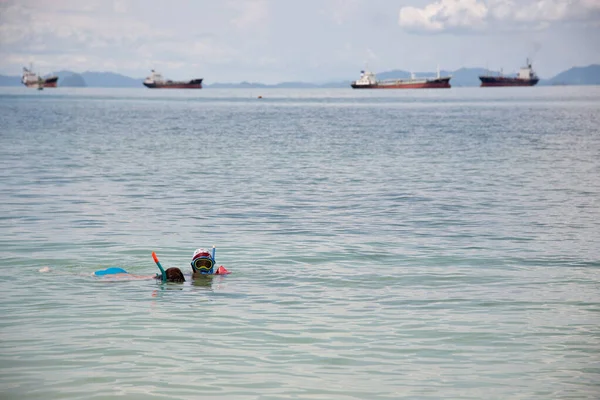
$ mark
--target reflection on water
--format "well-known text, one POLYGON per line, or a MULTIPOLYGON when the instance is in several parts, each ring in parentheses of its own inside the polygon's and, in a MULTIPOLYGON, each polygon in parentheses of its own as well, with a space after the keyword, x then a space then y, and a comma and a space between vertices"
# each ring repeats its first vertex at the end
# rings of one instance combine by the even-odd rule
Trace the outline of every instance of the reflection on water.
POLYGON ((206 275, 195 273, 193 273, 191 281, 193 286, 198 287, 202 287, 212 289, 214 276, 212 275, 206 275))

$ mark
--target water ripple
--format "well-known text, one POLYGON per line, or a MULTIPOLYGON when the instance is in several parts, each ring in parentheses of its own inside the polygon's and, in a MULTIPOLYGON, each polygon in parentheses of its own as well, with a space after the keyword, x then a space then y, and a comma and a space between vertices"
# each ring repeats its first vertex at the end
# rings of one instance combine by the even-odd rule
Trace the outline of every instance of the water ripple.
POLYGON ((156 92, 139 90, 62 89, 42 92, 10 89, 0 91, 0 204, 0 311, 0 397, 21 399, 194 398, 261 399, 306 398, 365 399, 597 398, 600 391, 600 261, 599 104, 598 88, 542 88, 492 91, 470 89, 435 92, 358 93, 344 90, 266 91, 260 103, 247 91, 156 92), (117 281, 91 276, 94 270, 117 265, 142 276, 157 272, 149 253, 156 250, 165 266, 179 266, 188 274, 192 250, 217 244, 217 260, 234 274, 165 285, 153 280, 117 281), (51 273, 37 272, 48 265, 51 273))

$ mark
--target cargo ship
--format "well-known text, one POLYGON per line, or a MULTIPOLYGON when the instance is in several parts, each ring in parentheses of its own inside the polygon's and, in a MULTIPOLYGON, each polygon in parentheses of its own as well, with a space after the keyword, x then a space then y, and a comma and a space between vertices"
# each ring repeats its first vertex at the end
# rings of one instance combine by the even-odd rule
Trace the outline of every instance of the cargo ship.
POLYGON ((153 69, 151 75, 144 80, 143 85, 149 88, 157 88, 161 89, 165 88, 180 89, 201 89, 203 79, 194 79, 187 81, 179 81, 165 80, 160 73, 156 73, 153 69))
POLYGON ((375 74, 365 70, 361 71, 361 75, 359 79, 351 83, 351 87, 354 89, 416 89, 439 88, 451 88, 449 82, 451 78, 450 76, 442 77, 438 68, 437 77, 428 77, 418 78, 412 73, 410 79, 393 79, 378 81, 375 74))
POLYGON ((488 75, 479 76, 481 83, 480 87, 496 87, 519 86, 534 86, 539 82, 539 78, 533 70, 532 65, 528 58, 526 66, 521 68, 517 76, 515 77, 503 76, 501 72, 498 76, 488 75))
POLYGON ((33 72, 31 66, 29 68, 23 67, 23 73, 21 83, 28 87, 35 87, 37 88, 50 87, 54 88, 57 87, 58 76, 52 76, 45 78, 40 77, 39 75, 33 72))

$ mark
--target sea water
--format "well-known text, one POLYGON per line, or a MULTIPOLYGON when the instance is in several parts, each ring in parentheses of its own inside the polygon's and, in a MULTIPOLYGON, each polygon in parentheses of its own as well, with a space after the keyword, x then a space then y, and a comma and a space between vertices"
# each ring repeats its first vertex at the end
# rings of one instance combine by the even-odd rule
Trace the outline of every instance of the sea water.
POLYGON ((248 90, 46 89, 0 88, 0 398, 26 399, 286 399, 567 399, 600 398, 600 87, 537 87, 386 91, 252 89, 248 90), (155 250, 165 267, 180 267, 189 277, 184 284, 161 283, 154 280, 118 281, 93 277, 93 271, 117 265, 134 274, 151 275, 158 271, 150 255, 155 250), (190 259, 196 248, 216 246, 216 262, 233 272, 228 276, 190 280, 190 259))

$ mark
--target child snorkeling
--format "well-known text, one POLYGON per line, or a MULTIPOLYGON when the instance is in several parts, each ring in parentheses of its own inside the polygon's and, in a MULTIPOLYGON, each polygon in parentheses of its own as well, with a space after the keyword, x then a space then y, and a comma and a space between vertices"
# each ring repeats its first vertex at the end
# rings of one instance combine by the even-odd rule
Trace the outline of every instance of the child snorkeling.
POLYGON ((194 275, 225 275, 231 273, 222 266, 219 266, 216 271, 214 271, 215 261, 215 255, 216 249, 214 245, 212 248, 212 254, 206 250, 202 248, 195 250, 191 263, 192 270, 194 275))
POLYGON ((162 271, 160 274, 148 275, 143 275, 131 274, 119 267, 111 267, 106 269, 93 272, 95 276, 107 276, 111 278, 115 278, 121 280, 135 280, 154 279, 161 280, 164 282, 173 282, 178 283, 185 282, 185 278, 182 272, 179 268, 174 267, 164 270, 164 278, 162 271))
POLYGON ((121 279, 155 279, 160 280, 163 282, 185 282, 185 278, 182 272, 179 268, 174 267, 164 270, 158 259, 155 252, 152 252, 152 256, 161 273, 154 275, 136 275, 130 274, 125 270, 119 267, 112 267, 94 272, 94 276, 109 276, 121 279))

